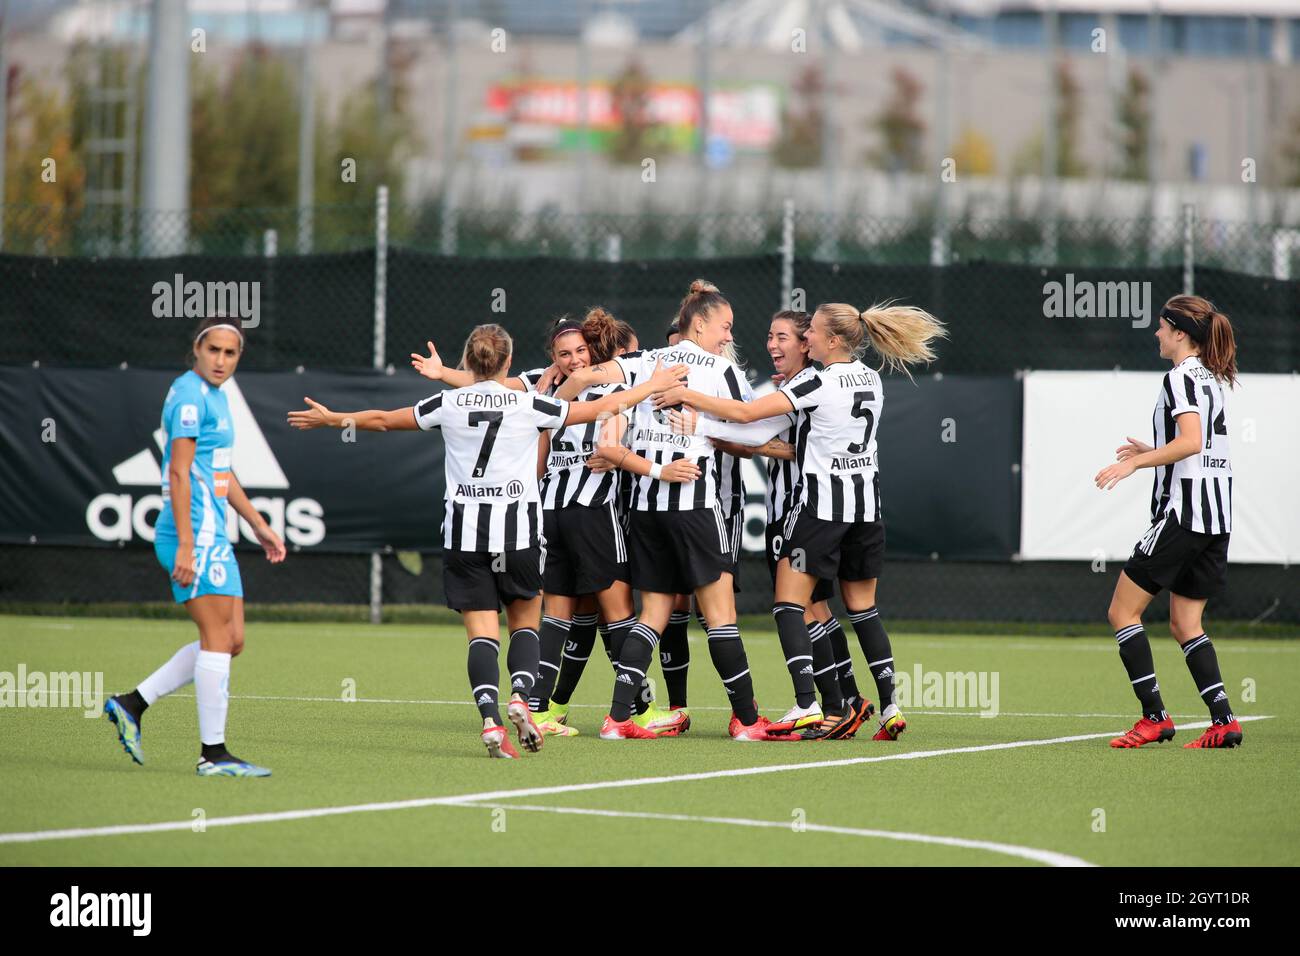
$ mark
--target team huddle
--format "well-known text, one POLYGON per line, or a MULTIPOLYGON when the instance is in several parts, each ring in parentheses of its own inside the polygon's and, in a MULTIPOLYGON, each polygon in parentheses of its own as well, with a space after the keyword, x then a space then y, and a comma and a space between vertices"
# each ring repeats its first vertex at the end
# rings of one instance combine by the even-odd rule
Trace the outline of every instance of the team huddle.
MULTIPOLYGON (((462 616, 468 639, 468 678, 488 756, 513 758, 540 750, 547 736, 574 736, 569 702, 600 634, 613 669, 611 704, 598 733, 605 741, 680 736, 692 726, 687 691, 690 619, 697 619, 732 712, 727 732, 738 741, 850 740, 874 716, 874 740, 895 741, 908 725, 894 698, 894 655, 875 601, 885 545, 877 448, 885 388, 880 371, 863 361, 872 353, 891 371, 931 362, 944 324, 914 306, 823 304, 813 312, 781 311, 771 318, 767 340, 776 390, 757 398, 734 355, 732 306, 714 285, 697 279, 667 329, 667 345, 642 349, 634 329, 601 308, 553 322, 546 335, 552 365, 511 376, 513 341, 499 325, 480 325, 469 334, 458 368, 444 366, 433 343, 411 365, 445 387, 409 408, 338 413, 315 401, 287 416, 292 427, 437 431, 445 444, 445 508, 442 531, 444 600, 462 616), (774 618, 795 701, 778 720, 760 715, 736 612, 744 493, 740 460, 756 455, 767 461, 767 552, 774 618), (881 706, 857 685, 848 637, 827 603, 837 584, 881 706), (509 696, 502 719, 498 633, 503 606, 508 629, 509 696), (657 700, 648 674, 657 651, 668 700, 657 700)), ((1130 440, 1096 482, 1106 488, 1144 465, 1157 468, 1152 527, 1121 575, 1110 617, 1144 717, 1114 746, 1137 746, 1174 736, 1159 696, 1139 616, 1155 592, 1171 588, 1171 623, 1214 721, 1198 746, 1234 746, 1242 740, 1199 617, 1207 598, 1222 586, 1230 528, 1231 476, 1219 383, 1236 377, 1230 326, 1205 300, 1176 296, 1161 315, 1161 356, 1175 361, 1157 409, 1155 448, 1130 440)), ((220 665, 218 692, 198 693, 203 749, 199 773, 239 777, 270 772, 229 755, 223 739, 230 661, 243 639, 242 590, 228 543, 223 541, 225 496, 252 525, 272 561, 283 560, 283 545, 237 489, 226 452, 204 446, 204 427, 243 346, 242 332, 210 318, 194 339, 195 369, 176 381, 200 397, 177 412, 170 397, 162 419, 170 442, 186 442, 191 470, 168 469, 176 530, 158 556, 201 636, 131 693, 110 699, 106 709, 128 754, 141 763, 140 716, 156 699, 220 665)))

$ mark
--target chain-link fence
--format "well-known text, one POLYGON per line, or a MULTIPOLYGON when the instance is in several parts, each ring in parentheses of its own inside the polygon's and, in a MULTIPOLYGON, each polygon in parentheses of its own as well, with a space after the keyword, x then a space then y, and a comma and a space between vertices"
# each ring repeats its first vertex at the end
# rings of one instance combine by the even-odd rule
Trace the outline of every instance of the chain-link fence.
MULTIPOLYGON (((1271 222, 1235 222, 1199 219, 1190 205, 1176 218, 939 217, 931 214, 908 217, 828 213, 779 206, 760 212, 641 213, 623 214, 447 208, 435 201, 410 205, 393 203, 388 206, 387 240, 394 247, 449 256, 500 258, 546 257, 606 261, 658 259, 706 259, 780 253, 787 245, 794 256, 831 262, 907 265, 986 262, 1071 267, 1206 266, 1283 279, 1300 274, 1300 227, 1271 222)), ((347 252, 373 248, 377 239, 375 203, 334 206, 199 210, 186 213, 124 212, 106 209, 77 212, 55 206, 0 206, 0 252, 25 256, 121 258, 170 255, 245 257, 347 252)))
MULTIPOLYGON (((548 318, 600 303, 635 326, 646 345, 658 345, 690 280, 703 275, 722 287, 736 308, 738 345, 757 375, 767 374, 764 340, 768 315, 797 295, 808 308, 824 300, 869 304, 890 297, 921 305, 947 321, 952 334, 932 372, 1007 375, 1024 368, 1159 369, 1150 334, 1161 301, 1191 286, 1233 316, 1243 372, 1292 372, 1300 368, 1300 280, 1289 278, 1300 244, 1288 230, 1199 222, 1190 214, 1177 221, 1059 222, 833 220, 787 208, 774 215, 701 217, 502 217, 396 209, 386 218, 370 206, 311 210, 311 255, 296 252, 303 217, 295 210, 200 213, 176 222, 186 253, 145 257, 141 236, 157 242, 161 220, 133 224, 133 244, 104 250, 95 226, 43 233, 51 245, 75 235, 61 255, 23 251, 22 230, 9 229, 0 263, 0 363, 180 368, 192 326, 209 306, 209 284, 227 289, 227 315, 253 305, 244 369, 401 367, 431 337, 453 359, 468 328, 485 321, 501 321, 517 337, 516 369, 543 364, 542 331, 548 318), (1048 306, 1051 284, 1128 289, 1124 314, 1062 315, 1048 306), (1252 248, 1268 268, 1248 268, 1252 248)), ((908 617, 1085 620, 1104 609, 1103 578, 1072 562, 1012 564, 897 562, 890 572, 892 613, 908 617)), ((12 607, 59 602, 142 601, 157 593, 157 566, 149 549, 26 547, 0 546, 0 604, 12 607)), ((441 595, 437 554, 425 554, 417 574, 411 557, 295 554, 293 570, 262 580, 262 562, 248 561, 249 589, 259 600, 356 604, 437 603, 441 595)), ((1254 566, 1238 571, 1218 615, 1245 619, 1300 621, 1293 567, 1254 566)), ((747 560, 742 611, 758 612, 770 597, 760 560, 747 560)), ((9 227, 23 220, 12 207, 4 212, 9 227)), ((27 219, 32 238, 46 227, 27 219)))

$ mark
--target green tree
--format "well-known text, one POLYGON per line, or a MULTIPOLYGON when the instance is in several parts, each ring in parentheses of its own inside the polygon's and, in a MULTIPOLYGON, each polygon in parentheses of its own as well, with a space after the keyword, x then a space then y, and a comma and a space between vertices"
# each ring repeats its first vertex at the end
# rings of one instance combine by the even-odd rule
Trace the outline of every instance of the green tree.
POLYGON ((651 81, 639 62, 632 60, 615 79, 611 88, 611 96, 618 125, 609 143, 609 154, 615 162, 623 164, 640 164, 657 142, 655 125, 652 121, 649 112, 651 81))
POLYGON ((782 108, 780 136, 773 148, 773 158, 777 165, 788 168, 805 168, 818 166, 822 160, 823 103, 825 88, 825 81, 821 68, 814 64, 801 71, 796 77, 788 97, 782 108))
POLYGON ((891 172, 916 171, 923 168, 923 142, 926 125, 920 116, 919 105, 923 87, 919 79, 903 67, 895 67, 891 74, 892 92, 883 110, 871 123, 880 140, 880 145, 869 153, 868 159, 871 164, 891 172))
MULTIPOLYGON (((1056 175, 1063 178, 1085 176, 1088 168, 1079 155, 1081 137, 1080 124, 1082 113, 1081 88, 1067 62, 1062 60, 1055 71, 1057 116, 1054 132, 1056 145, 1056 175)), ((1040 129, 1020 150, 1013 164, 1014 172, 1024 175, 1036 175, 1042 173, 1043 159, 1043 134, 1040 129)))
POLYGON ((1148 156, 1149 132, 1151 120, 1149 99, 1150 85, 1145 75, 1135 67, 1130 67, 1124 92, 1119 96, 1116 106, 1119 134, 1118 138, 1119 164, 1117 172, 1119 178, 1133 180, 1145 180, 1148 176, 1148 156))

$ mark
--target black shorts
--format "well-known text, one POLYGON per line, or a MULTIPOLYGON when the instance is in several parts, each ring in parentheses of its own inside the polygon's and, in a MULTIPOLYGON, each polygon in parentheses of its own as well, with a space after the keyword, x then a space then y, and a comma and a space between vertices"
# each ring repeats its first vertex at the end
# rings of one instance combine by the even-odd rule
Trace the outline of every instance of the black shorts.
MULTIPOLYGON (((775 587, 777 571, 781 549, 784 539, 784 521, 780 521, 767 524, 765 533, 766 545, 766 556, 773 587, 775 587)), ((811 599, 811 604, 829 600, 834 594, 834 582, 830 579, 819 578, 815 586, 811 599)))
POLYGON ((643 592, 674 594, 687 594, 716 581, 732 567, 731 541, 720 508, 716 505, 712 507, 679 511, 632 511, 627 540, 632 587, 643 592))
POLYGON ((1207 599, 1219 593, 1226 584, 1227 560, 1230 534, 1206 534, 1188 530, 1178 523, 1177 515, 1172 512, 1151 527, 1135 547, 1132 555, 1125 564, 1124 571, 1131 580, 1152 595, 1167 587, 1173 594, 1194 599, 1207 599))
POLYGON ((542 568, 544 558, 541 548, 533 548, 493 553, 452 550, 445 550, 443 558, 443 579, 446 604, 451 609, 458 611, 485 610, 500 611, 502 605, 533 598, 540 595, 543 577, 542 568))
POLYGON ((744 514, 743 505, 737 509, 728 517, 724 510, 724 521, 731 546, 731 563, 727 569, 733 578, 733 593, 740 593, 740 562, 739 558, 743 540, 744 526, 744 514))
POLYGON ((569 596, 578 596, 602 592, 616 580, 629 581, 624 532, 612 503, 594 507, 574 505, 561 509, 544 510, 545 561, 544 588, 547 593, 569 596))
POLYGON ((785 525, 786 534, 778 558, 790 558, 793 564, 803 563, 801 570, 823 579, 860 581, 878 578, 882 569, 885 544, 884 522, 842 522, 819 519, 808 512, 804 505, 797 505, 787 518, 785 525))

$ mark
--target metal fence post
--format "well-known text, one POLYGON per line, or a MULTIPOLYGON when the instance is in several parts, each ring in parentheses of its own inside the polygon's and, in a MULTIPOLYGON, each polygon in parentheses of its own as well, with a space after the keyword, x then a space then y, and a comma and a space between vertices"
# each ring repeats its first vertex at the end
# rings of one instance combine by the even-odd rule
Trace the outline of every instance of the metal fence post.
POLYGON ((793 199, 786 198, 783 205, 782 240, 780 249, 781 255, 781 298, 778 310, 787 310, 792 308, 792 300, 794 275, 795 229, 795 203, 793 199))
MULTIPOLYGON (((388 243, 388 186, 381 185, 377 188, 375 218, 375 283, 373 346, 373 367, 381 371, 385 366, 386 332, 386 274, 388 243)), ((383 569, 380 551, 371 552, 369 591, 369 616, 371 624, 380 624, 382 619, 382 597, 383 569)))
POLYGON ((1194 295, 1194 245, 1195 203, 1184 203, 1183 208, 1183 295, 1194 295))

